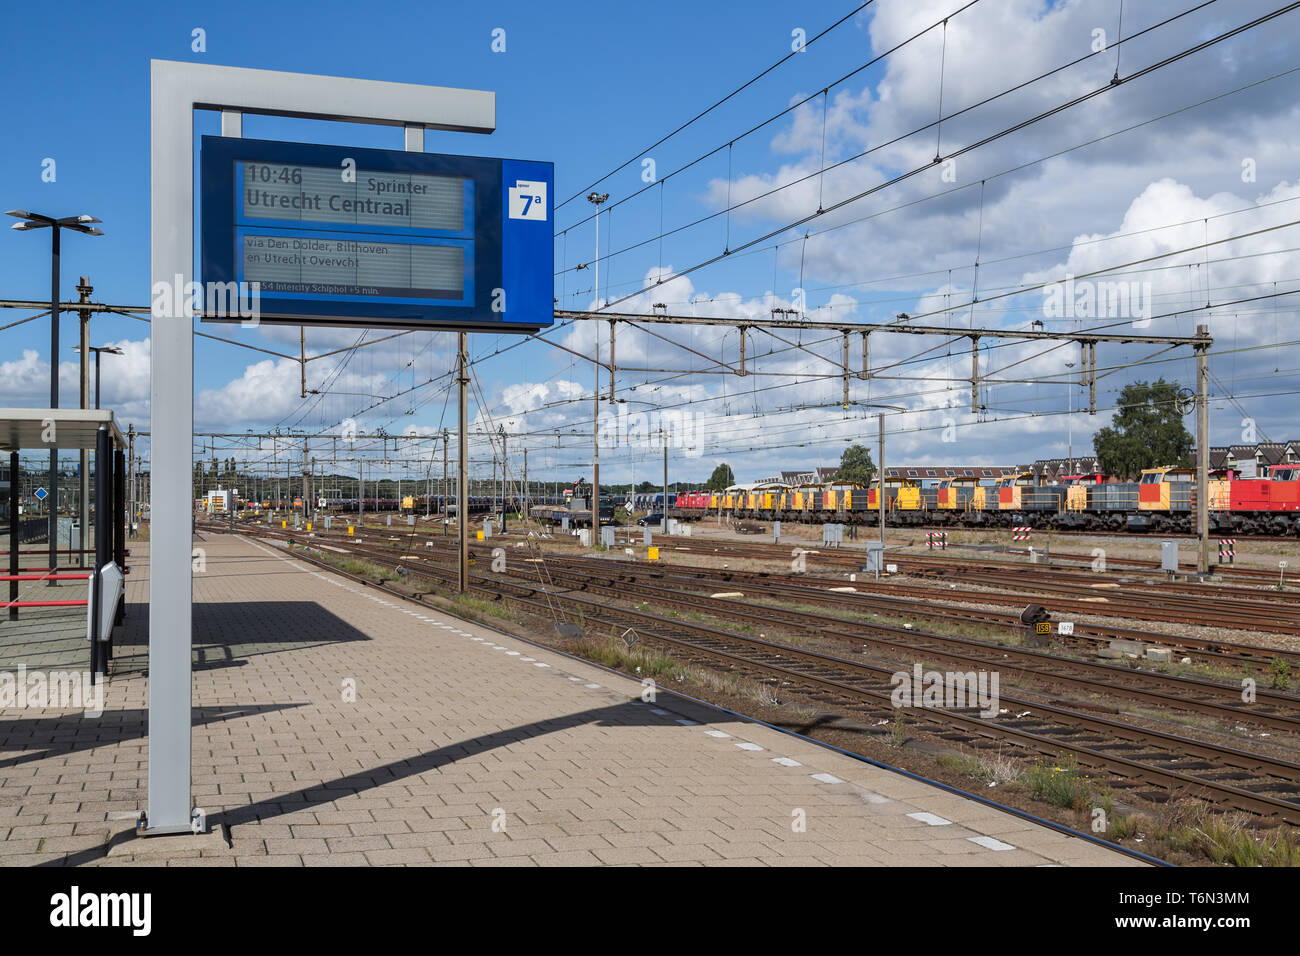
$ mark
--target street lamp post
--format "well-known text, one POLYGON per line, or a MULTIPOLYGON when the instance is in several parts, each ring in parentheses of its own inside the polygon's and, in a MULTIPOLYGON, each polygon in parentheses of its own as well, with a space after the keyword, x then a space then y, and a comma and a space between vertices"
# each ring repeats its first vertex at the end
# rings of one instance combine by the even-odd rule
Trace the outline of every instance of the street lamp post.
MULTIPOLYGON (((122 349, 114 346, 104 346, 98 347, 88 346, 87 351, 94 354, 95 358, 95 403, 94 408, 98 411, 101 407, 101 376, 100 357, 102 353, 117 355, 125 354, 122 349)), ((81 346, 74 346, 73 351, 81 352, 81 346)))
MULTIPOLYGON (((102 221, 87 214, 61 218, 50 217, 20 209, 9 210, 6 214, 22 220, 10 227, 18 231, 27 231, 49 227, 52 231, 51 298, 51 378, 50 386, 51 408, 58 408, 58 365, 60 308, 59 301, 60 231, 65 228, 91 236, 103 235, 102 231, 92 225, 102 221)), ((57 444, 50 451, 49 484, 50 505, 48 531, 49 566, 51 570, 50 586, 56 586, 58 582, 52 579, 57 566, 58 453, 57 444)))

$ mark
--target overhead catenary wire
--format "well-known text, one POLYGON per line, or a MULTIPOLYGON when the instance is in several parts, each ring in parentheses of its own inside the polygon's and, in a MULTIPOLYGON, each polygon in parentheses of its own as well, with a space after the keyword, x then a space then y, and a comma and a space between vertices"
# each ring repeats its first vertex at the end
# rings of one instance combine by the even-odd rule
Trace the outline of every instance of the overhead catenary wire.
MULTIPOLYGON (((679 232, 768 196, 857 160, 930 129, 941 121, 954 119, 1099 55, 1099 51, 1093 51, 969 105, 935 121, 928 122, 808 175, 798 178, 727 209, 719 210, 671 231, 679 232)), ((719 145, 687 164, 660 177, 660 182, 671 178, 715 154, 732 142, 740 140, 814 99, 819 93, 804 98, 797 103, 769 117, 759 124, 719 145)), ((936 20, 925 28, 827 86, 834 87, 907 45, 941 24, 943 20, 936 20)), ((1129 37, 1131 41, 1209 6, 1219 0, 1204 1, 1129 37)), ((647 186, 611 202, 615 206, 634 200, 651 187, 647 186)), ((591 220, 595 214, 590 214, 565 228, 575 228, 591 220)), ((954 16, 975 4, 973 0, 949 16, 954 16)), ((626 253, 626 249, 608 252, 605 257, 626 253)))
POLYGON ((556 211, 600 184, 610 177, 626 168, 652 150, 691 126, 772 72, 872 4, 875 0, 867 0, 846 14, 805 42, 801 48, 796 48, 726 95, 692 117, 669 133, 640 151, 637 154, 556 205, 556 211))
MULTIPOLYGON (((844 207, 911 178, 931 168, 933 164, 928 163, 895 175, 872 187, 861 191, 833 204, 823 212, 813 212, 791 221, 741 244, 727 254, 752 247, 828 213, 844 207)), ((1142 78, 1194 54, 1300 8, 1300 2, 1295 2, 1164 58, 1135 72, 1125 79, 1125 84, 1142 78)), ((1081 104, 1116 88, 1114 84, 1107 84, 1070 99, 949 153, 945 160, 959 157, 1081 104)), ((720 253, 675 272, 666 279, 660 277, 655 284, 686 276, 716 263, 727 257, 720 253)), ((601 309, 608 309, 650 289, 643 288, 635 292, 605 302, 601 309)), ((736 208, 747 205, 776 191, 789 187, 792 183, 736 204, 736 208)), ((801 177, 796 183, 809 177, 801 177)))

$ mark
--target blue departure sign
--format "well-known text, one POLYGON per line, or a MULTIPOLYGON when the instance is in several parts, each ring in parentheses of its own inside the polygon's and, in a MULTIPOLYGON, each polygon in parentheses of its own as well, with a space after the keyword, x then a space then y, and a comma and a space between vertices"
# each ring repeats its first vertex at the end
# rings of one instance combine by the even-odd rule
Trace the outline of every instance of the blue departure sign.
POLYGON ((259 321, 275 324, 369 326, 528 333, 553 323, 553 165, 549 163, 204 136, 201 153, 201 252, 204 320, 246 321, 252 301, 259 321))

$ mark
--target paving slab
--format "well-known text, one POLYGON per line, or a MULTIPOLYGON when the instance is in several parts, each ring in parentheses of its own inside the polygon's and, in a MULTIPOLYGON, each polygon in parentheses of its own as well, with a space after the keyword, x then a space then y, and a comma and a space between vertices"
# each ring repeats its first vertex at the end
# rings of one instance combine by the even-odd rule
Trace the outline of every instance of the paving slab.
POLYGON ((232 843, 180 841, 172 860, 159 842, 136 854, 116 833, 146 805, 148 546, 133 542, 128 621, 99 719, 49 708, 0 711, 0 864, 141 865, 692 865, 1142 865, 1130 857, 696 703, 659 693, 656 703, 641 702, 641 684, 483 626, 418 606, 303 563, 263 540, 200 533, 203 569, 195 574, 193 783, 197 801, 211 824, 228 826, 232 843))

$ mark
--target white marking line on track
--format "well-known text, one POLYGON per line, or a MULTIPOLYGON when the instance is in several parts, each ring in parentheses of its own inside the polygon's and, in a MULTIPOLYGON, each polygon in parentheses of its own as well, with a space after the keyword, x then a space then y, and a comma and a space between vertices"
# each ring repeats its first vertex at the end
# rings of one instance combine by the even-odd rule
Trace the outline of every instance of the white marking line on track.
POLYGON ((798 767, 803 765, 799 762, 787 757, 777 757, 772 758, 772 762, 787 767, 798 767))
POLYGON ((589 689, 600 689, 601 685, 594 683, 588 683, 583 686, 589 689))
POLYGON ((1012 850, 1017 849, 1013 845, 1006 843, 989 836, 981 836, 977 837, 967 837, 968 841, 980 846, 996 852, 1012 850))
POLYGON ((711 729, 704 732, 710 736, 721 739, 729 739, 731 735, 721 731, 711 729))
POLYGON ((756 744, 749 742, 741 742, 736 744, 737 747, 743 750, 759 752, 763 750, 764 748, 756 744))
POLYGON ((669 712, 661 708, 651 708, 651 713, 661 716, 666 716, 669 712))
POLYGON ((811 775, 812 779, 829 784, 837 784, 845 782, 834 775, 827 773, 816 773, 811 775))
POLYGON ((952 821, 946 819, 935 814, 927 812, 915 812, 906 814, 907 817, 932 826, 938 826, 951 825, 952 821))
POLYGON ((697 726, 698 722, 691 720, 683 718, 679 718, 675 720, 679 724, 685 726, 697 726))

